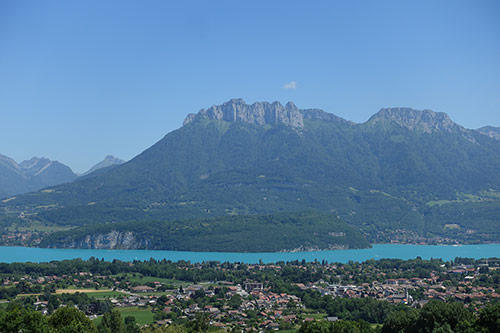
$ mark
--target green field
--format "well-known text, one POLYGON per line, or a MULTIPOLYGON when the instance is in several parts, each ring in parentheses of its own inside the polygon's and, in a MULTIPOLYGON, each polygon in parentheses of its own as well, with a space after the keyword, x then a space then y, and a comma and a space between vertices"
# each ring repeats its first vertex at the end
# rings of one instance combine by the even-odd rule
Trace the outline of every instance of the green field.
POLYGON ((188 286, 190 283, 183 281, 171 279, 163 278, 148 276, 142 276, 136 275, 135 277, 131 274, 119 274, 115 276, 118 277, 127 276, 131 282, 145 283, 158 281, 164 284, 171 284, 177 287, 182 285, 184 288, 184 286, 188 286))
POLYGON ((468 193, 457 193, 457 198, 454 200, 432 200, 426 203, 429 207, 433 207, 437 205, 440 206, 448 204, 456 203, 475 202, 480 202, 484 200, 489 201, 498 201, 500 198, 500 193, 490 189, 489 191, 483 190, 477 195, 472 194, 468 193))
POLYGON ((108 291, 106 292, 91 292, 85 293, 90 297, 101 298, 114 297, 118 297, 126 295, 128 295, 121 292, 113 291, 108 291))
POLYGON ((121 314, 122 318, 124 318, 128 316, 132 316, 136 318, 136 322, 141 325, 150 324, 154 322, 153 315, 153 313, 148 309, 141 308, 137 307, 128 307, 124 308, 117 308, 117 309, 121 314))
POLYGON ((305 310, 303 315, 301 316, 304 318, 310 317, 311 318, 315 318, 316 320, 320 320, 324 319, 328 316, 327 313, 316 313, 313 309, 312 311, 307 309, 308 310, 305 310))

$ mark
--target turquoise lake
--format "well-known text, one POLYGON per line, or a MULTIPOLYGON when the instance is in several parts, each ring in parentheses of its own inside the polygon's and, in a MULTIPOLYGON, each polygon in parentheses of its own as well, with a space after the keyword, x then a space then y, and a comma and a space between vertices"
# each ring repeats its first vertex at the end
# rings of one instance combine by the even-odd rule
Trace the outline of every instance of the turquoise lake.
POLYGON ((53 249, 18 247, 0 247, 0 262, 8 263, 17 262, 46 262, 56 260, 72 259, 76 258, 87 259, 93 257, 110 261, 116 259, 124 261, 145 260, 152 258, 159 260, 164 259, 174 261, 184 260, 194 262, 212 261, 257 263, 261 260, 265 263, 284 261, 300 260, 305 259, 306 261, 323 260, 330 262, 340 262, 344 263, 350 260, 359 262, 371 259, 393 258, 398 259, 412 259, 419 256, 423 259, 438 258, 445 260, 451 260, 457 257, 465 257, 478 259, 483 258, 500 257, 500 244, 463 245, 459 246, 437 245, 412 245, 380 244, 368 249, 323 251, 284 253, 240 253, 206 252, 164 251, 154 250, 104 250, 70 249, 53 249))

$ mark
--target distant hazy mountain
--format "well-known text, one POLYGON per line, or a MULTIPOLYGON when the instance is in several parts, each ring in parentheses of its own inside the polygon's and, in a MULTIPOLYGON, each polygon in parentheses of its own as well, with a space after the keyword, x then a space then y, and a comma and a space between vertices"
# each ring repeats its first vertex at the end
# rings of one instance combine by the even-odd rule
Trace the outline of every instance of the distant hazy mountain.
POLYGON ((127 221, 203 218, 221 215, 242 215, 311 210, 329 212, 363 231, 371 241, 390 241, 390 235, 412 237, 434 235, 444 238, 489 241, 500 241, 500 142, 479 131, 467 129, 455 123, 444 113, 406 108, 389 108, 381 110, 364 123, 357 124, 318 109, 299 109, 292 102, 287 104, 260 102, 249 105, 239 98, 188 115, 182 127, 172 132, 130 161, 104 173, 55 187, 48 191, 23 195, 0 205, 12 212, 21 211, 33 213, 35 218, 48 222, 73 225, 127 221), (53 209, 33 209, 43 205, 53 209))
POLYGON ((13 194, 26 192, 30 191, 27 185, 27 177, 23 174, 18 165, 15 161, 8 157, 0 154, 0 198, 2 198, 13 194))
POLYGON ((89 174, 95 171, 100 169, 118 165, 123 164, 125 161, 111 155, 108 155, 101 161, 95 165, 86 172, 81 175, 84 176, 89 174))
POLYGON ((2 197, 34 191, 47 187, 73 181, 78 178, 69 167, 56 161, 52 161, 48 159, 35 157, 29 160, 24 161, 18 164, 12 159, 6 156, 0 155, 0 197, 2 197))

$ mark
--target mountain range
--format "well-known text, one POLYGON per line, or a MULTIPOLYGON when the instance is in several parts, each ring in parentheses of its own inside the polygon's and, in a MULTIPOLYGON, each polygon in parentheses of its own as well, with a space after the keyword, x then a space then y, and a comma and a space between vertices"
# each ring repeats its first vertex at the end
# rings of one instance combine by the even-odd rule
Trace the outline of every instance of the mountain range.
MULTIPOLYGON (((0 198, 39 190, 51 186, 58 185, 64 183, 71 182, 78 178, 78 175, 73 172, 71 168, 57 161, 53 161, 43 157, 42 158, 34 157, 29 160, 25 160, 18 164, 15 160, 4 155, 0 155, 0 198)), ((118 158, 108 155, 104 160, 98 163, 82 175, 87 175, 97 170, 120 164, 124 162, 118 158)))
POLYGON ((78 178, 69 167, 56 161, 52 161, 48 159, 35 157, 29 160, 18 163, 12 159, 6 156, 0 155, 0 197, 4 197, 10 195, 35 191, 46 187, 72 181, 78 178))
POLYGON ((215 105, 187 116, 182 127, 169 133, 161 140, 128 162, 95 175, 32 193, 4 199, 0 206, 4 221, 11 221, 21 212, 34 220, 44 223, 79 227, 78 235, 96 231, 88 225, 103 225, 100 232, 111 233, 117 221, 124 233, 139 221, 178 221, 188 219, 208 219, 231 215, 252 216, 305 211, 315 211, 330 215, 361 231, 370 242, 400 241, 405 242, 436 241, 483 242, 498 241, 500 236, 500 144, 497 128, 487 127, 477 130, 467 129, 455 123, 444 113, 406 108, 383 108, 364 123, 358 124, 318 109, 300 109, 290 102, 286 104, 259 102, 250 105, 239 99, 234 99, 220 105, 215 105))

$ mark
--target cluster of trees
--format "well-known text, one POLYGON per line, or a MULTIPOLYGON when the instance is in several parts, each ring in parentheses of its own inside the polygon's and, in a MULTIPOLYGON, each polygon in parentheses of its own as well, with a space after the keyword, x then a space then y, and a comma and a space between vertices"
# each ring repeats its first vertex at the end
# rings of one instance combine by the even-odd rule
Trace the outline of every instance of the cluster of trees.
POLYGON ((142 332, 149 333, 158 333, 162 332, 179 333, 217 331, 219 330, 210 327, 208 315, 200 313, 192 320, 180 325, 173 325, 170 327, 145 327, 141 329, 137 324, 135 317, 131 316, 122 317, 119 311, 115 310, 110 310, 105 313, 97 325, 92 321, 81 311, 73 307, 61 307, 49 316, 45 316, 38 312, 26 307, 22 307, 15 303, 11 303, 6 310, 0 310, 0 332, 5 333, 17 333, 21 332, 28 333, 138 333, 142 332))
POLYGON ((93 297, 89 297, 86 293, 74 293, 52 294, 48 293, 36 295, 25 296, 10 302, 9 303, 10 308, 14 309, 23 307, 21 308, 32 310, 39 310, 44 308, 37 304, 37 302, 47 302, 46 305, 47 313, 51 314, 63 305, 71 307, 76 307, 88 315, 101 315, 112 310, 113 307, 110 301, 106 299, 97 299, 93 297))
POLYGON ((97 333, 97 329, 90 319, 87 318, 84 313, 75 308, 69 307, 63 307, 58 309, 51 315, 47 317, 38 312, 25 307, 11 306, 5 311, 0 311, 0 332, 12 333, 17 332, 63 333, 89 332, 93 332, 97 333))
MULTIPOLYGON (((396 311, 389 314, 381 325, 371 325, 363 320, 343 320, 335 322, 320 321, 306 322, 299 329, 298 333, 342 333, 347 332, 358 333, 397 333, 401 332, 412 333, 473 333, 477 332, 490 333, 500 332, 500 303, 488 305, 475 314, 459 303, 446 303, 438 301, 431 301, 420 309, 411 309, 396 311)), ((0 332, 11 333, 23 332, 46 333, 137 333, 141 331, 135 321, 135 317, 128 317, 122 318, 117 310, 106 312, 97 326, 83 314, 84 313, 72 307, 61 307, 48 317, 28 308, 21 307, 14 305, 9 306, 6 310, 0 312, 0 332)), ((168 328, 144 328, 142 332, 151 333, 159 333, 204 332, 211 331, 208 318, 205 314, 200 313, 191 321, 181 325, 174 325, 168 328)))
POLYGON ((377 328, 372 327, 369 323, 362 321, 355 322, 355 321, 343 321, 332 322, 322 321, 318 321, 308 322, 302 325, 298 331, 298 333, 378 333, 380 330, 377 328))
POLYGON ((449 303, 445 303, 440 301, 431 301, 419 309, 409 309, 405 311, 394 312, 388 315, 382 328, 382 333, 403 332, 413 333, 436 332, 453 332, 462 333, 487 332, 489 333, 500 332, 500 303, 490 304, 483 308, 476 314, 464 307, 462 303, 453 302, 449 303))
POLYGON ((394 312, 405 311, 408 307, 400 304, 396 305, 384 301, 380 301, 372 298, 343 298, 327 296, 322 297, 317 295, 316 293, 305 293, 302 299, 304 305, 308 308, 316 309, 325 311, 330 316, 336 316, 345 320, 354 321, 362 320, 371 323, 375 323, 382 324, 388 315, 394 312))
POLYGON ((112 303, 108 300, 102 300, 90 297, 85 293, 78 293, 48 294, 48 293, 36 296, 31 296, 22 298, 24 307, 28 308, 35 309, 34 305, 36 301, 47 301, 47 309, 49 314, 53 313, 55 309, 58 309, 61 305, 72 306, 76 306, 86 314, 89 315, 101 315, 112 310, 112 303))
POLYGON ((467 309, 460 303, 446 303, 439 301, 431 301, 420 309, 409 308, 409 309, 391 312, 384 321, 382 325, 374 326, 362 320, 353 321, 343 320, 336 322, 317 321, 304 323, 299 330, 299 333, 397 333, 403 332, 408 333, 475 333, 479 332, 486 333, 493 333, 500 332, 500 303, 488 305, 482 309, 476 314, 467 309))
POLYGON ((7 333, 29 332, 30 333, 139 333, 140 329, 136 322, 135 317, 129 316, 122 318, 118 311, 109 309, 102 317, 100 323, 96 325, 81 311, 73 307, 66 306, 59 308, 49 316, 45 316, 38 312, 28 307, 23 307, 16 303, 10 303, 6 310, 0 311, 0 332, 7 333))
POLYGON ((59 276, 77 274, 80 272, 89 272, 95 275, 102 275, 104 276, 115 275, 119 273, 133 273, 163 278, 167 278, 193 282, 204 280, 226 280, 233 276, 243 278, 247 274, 245 265, 242 265, 239 269, 237 264, 227 263, 223 263, 222 267, 227 268, 228 271, 215 270, 217 263, 211 262, 200 265, 203 269, 195 270, 185 268, 194 268, 193 264, 185 261, 174 262, 166 260, 154 260, 125 262, 120 260, 106 261, 92 257, 87 260, 76 259, 50 262, 48 263, 0 263, 0 273, 7 275, 27 275, 34 277, 53 275, 59 276))

